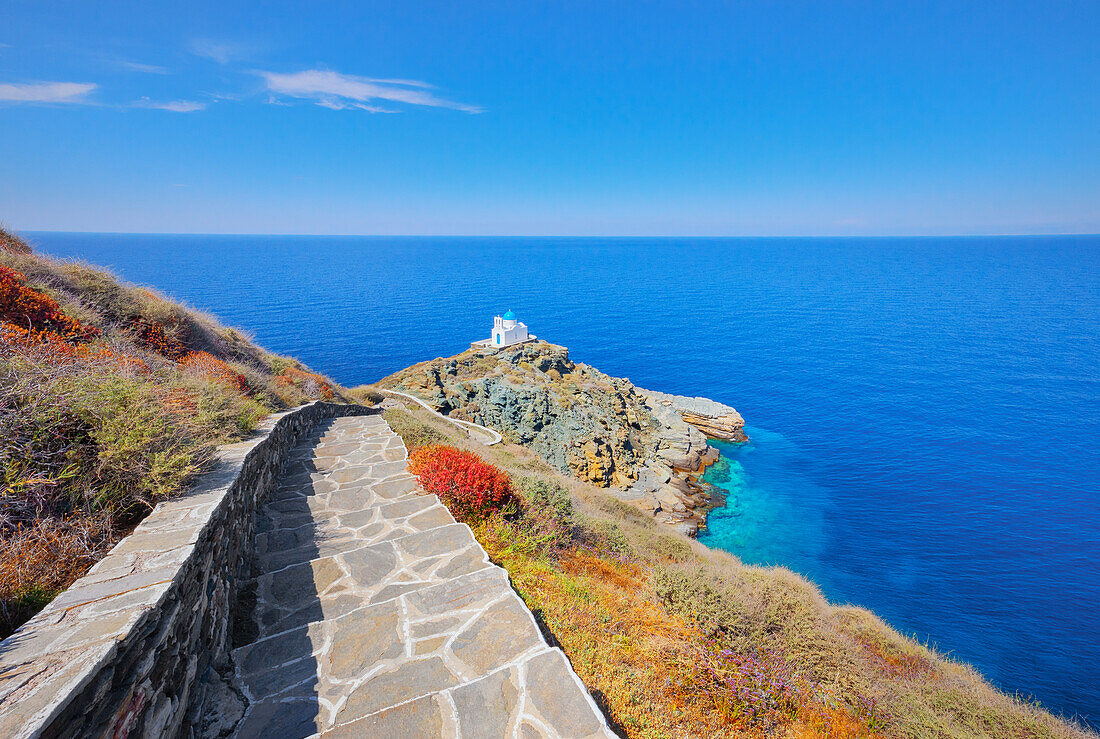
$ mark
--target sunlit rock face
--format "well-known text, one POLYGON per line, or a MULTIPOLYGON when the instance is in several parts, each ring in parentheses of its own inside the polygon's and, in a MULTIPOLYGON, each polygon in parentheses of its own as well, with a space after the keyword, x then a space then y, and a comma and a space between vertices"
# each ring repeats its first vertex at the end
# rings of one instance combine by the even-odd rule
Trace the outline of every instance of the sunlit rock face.
POLYGON ((678 413, 681 420, 703 433, 706 437, 743 443, 749 440, 744 431, 745 420, 734 408, 706 398, 679 396, 655 391, 638 389, 648 405, 663 422, 672 422, 678 413))

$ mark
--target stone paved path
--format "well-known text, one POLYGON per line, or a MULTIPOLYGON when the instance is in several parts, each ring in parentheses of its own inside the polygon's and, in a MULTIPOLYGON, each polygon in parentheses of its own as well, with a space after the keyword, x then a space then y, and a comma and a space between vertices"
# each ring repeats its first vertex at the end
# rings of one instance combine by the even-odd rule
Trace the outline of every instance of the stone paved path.
POLYGON ((233 651, 237 686, 250 703, 234 734, 241 737, 270 736, 285 739, 315 735, 369 737, 573 737, 614 736, 561 651, 546 644, 529 610, 510 586, 505 571, 491 564, 465 524, 457 524, 436 496, 421 495, 406 468, 405 447, 380 416, 338 418, 327 422, 295 450, 272 497, 258 514, 255 640, 233 651))

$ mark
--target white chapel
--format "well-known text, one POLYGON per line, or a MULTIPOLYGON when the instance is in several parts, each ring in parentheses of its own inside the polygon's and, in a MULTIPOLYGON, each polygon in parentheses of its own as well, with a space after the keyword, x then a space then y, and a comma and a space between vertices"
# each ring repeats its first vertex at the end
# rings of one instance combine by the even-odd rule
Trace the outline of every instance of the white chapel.
POLYGON ((513 311, 508 310, 503 316, 495 316, 491 337, 491 346, 496 347, 501 347, 526 341, 529 337, 527 326, 523 323, 518 321, 513 311))
POLYGON ((534 335, 530 334, 526 325, 518 321, 514 312, 509 310, 501 316, 495 316, 490 338, 474 342, 471 347, 479 349, 495 349, 517 344, 536 339, 534 335))

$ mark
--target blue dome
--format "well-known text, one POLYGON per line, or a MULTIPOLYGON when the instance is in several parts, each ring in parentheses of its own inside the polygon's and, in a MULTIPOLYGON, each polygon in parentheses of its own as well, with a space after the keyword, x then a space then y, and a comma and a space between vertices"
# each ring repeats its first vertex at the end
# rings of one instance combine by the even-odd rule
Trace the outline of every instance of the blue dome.
POLYGON ((503 320, 516 320, 516 316, 513 311, 509 310, 502 316, 503 320))

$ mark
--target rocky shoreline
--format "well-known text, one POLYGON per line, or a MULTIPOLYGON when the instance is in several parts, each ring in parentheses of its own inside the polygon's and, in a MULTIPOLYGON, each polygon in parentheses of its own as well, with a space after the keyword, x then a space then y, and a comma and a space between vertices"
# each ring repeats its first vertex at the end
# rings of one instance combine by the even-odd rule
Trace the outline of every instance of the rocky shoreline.
POLYGON ((635 483, 620 494, 620 498, 640 506, 650 512, 661 522, 672 526, 685 535, 694 536, 705 523, 708 512, 724 502, 711 487, 699 482, 700 477, 708 466, 719 459, 719 451, 708 443, 709 439, 721 439, 743 443, 749 440, 744 431, 744 420, 734 408, 705 398, 681 396, 636 388, 648 408, 663 427, 656 449, 657 461, 646 466, 635 483))
POLYGON ((638 506, 690 537, 705 523, 707 512, 722 502, 698 478, 720 455, 707 439, 746 442, 743 418, 732 407, 704 398, 679 396, 637 388, 628 379, 611 377, 587 365, 570 361, 567 348, 543 342, 531 342, 494 351, 469 351, 412 366, 380 381, 378 386, 410 393, 445 415, 491 427, 511 441, 531 448, 553 467, 588 483, 605 488, 621 499, 638 506))

